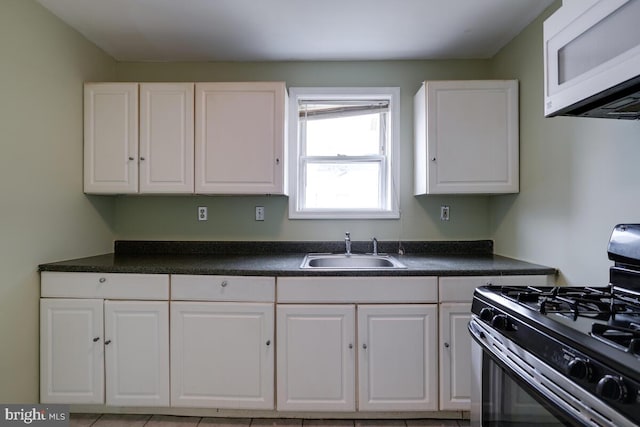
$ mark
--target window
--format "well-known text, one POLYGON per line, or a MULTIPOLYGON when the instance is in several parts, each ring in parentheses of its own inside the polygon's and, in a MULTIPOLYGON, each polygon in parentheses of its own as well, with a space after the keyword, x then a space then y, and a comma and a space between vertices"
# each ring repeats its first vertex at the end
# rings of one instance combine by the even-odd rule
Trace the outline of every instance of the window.
POLYGON ((399 140, 399 88, 290 88, 290 124, 291 178, 289 218, 398 218, 399 140))

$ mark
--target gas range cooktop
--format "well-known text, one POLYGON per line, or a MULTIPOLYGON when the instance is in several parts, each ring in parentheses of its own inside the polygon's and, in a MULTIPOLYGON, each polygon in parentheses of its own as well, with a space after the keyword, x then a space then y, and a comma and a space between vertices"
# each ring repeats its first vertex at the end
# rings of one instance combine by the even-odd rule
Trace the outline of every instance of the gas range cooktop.
POLYGON ((640 357, 640 296, 634 293, 618 290, 611 285, 606 287, 501 287, 493 291, 498 294, 533 311, 546 316, 563 325, 599 340, 617 349, 640 357))
POLYGON ((571 379, 573 383, 592 396, 603 401, 630 420, 640 424, 640 224, 615 226, 608 247, 608 257, 615 262, 610 271, 610 284, 600 287, 578 287, 486 286, 475 289, 472 307, 473 321, 478 321, 499 340, 503 337, 553 369, 557 374, 571 379))

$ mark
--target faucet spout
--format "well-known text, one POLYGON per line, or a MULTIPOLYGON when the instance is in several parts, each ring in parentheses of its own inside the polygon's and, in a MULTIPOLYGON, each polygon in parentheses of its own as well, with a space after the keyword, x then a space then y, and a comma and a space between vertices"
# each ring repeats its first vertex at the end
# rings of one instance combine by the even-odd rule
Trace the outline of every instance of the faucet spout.
POLYGON ((346 232, 345 235, 345 254, 347 255, 351 255, 351 243, 350 232, 346 232))
POLYGON ((372 246, 373 246, 372 250, 372 254, 377 256, 378 254, 378 242, 376 237, 373 237, 372 240, 372 246))

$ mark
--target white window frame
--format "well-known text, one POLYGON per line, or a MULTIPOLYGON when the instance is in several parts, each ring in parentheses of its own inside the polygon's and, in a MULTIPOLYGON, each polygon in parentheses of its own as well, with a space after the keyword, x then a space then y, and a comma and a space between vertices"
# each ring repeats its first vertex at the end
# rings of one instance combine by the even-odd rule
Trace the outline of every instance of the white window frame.
POLYGON ((400 217, 399 207, 400 151, 400 87, 291 87, 289 91, 289 133, 288 137, 289 153, 289 219, 396 219, 400 217), (310 100, 369 100, 378 99, 389 100, 389 134, 388 149, 385 155, 386 161, 381 171, 386 175, 381 179, 386 180, 388 209, 302 209, 301 205, 304 182, 299 135, 299 101, 310 100))

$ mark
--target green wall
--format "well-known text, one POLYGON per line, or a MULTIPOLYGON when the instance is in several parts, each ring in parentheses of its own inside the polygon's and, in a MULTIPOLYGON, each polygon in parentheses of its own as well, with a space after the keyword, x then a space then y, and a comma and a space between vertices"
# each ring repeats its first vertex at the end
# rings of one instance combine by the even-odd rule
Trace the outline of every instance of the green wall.
POLYGON ((607 258, 607 243, 614 225, 623 222, 640 222, 640 123, 636 121, 623 121, 566 117, 543 118, 543 43, 542 26, 543 18, 558 6, 557 2, 546 14, 536 20, 492 60, 493 75, 498 78, 516 78, 520 80, 520 125, 521 191, 519 195, 493 198, 490 205, 491 234, 495 242, 495 252, 502 254, 560 268, 560 282, 571 284, 607 284, 610 264, 607 258))
POLYGON ((345 231, 351 231, 353 240, 367 240, 374 235, 382 240, 397 240, 485 239, 491 237, 489 230, 489 198, 482 196, 431 197, 413 197, 413 97, 423 80, 452 79, 483 79, 489 77, 490 60, 456 60, 450 61, 344 62, 212 63, 118 63, 117 68, 118 81, 236 81, 285 80, 288 86, 396 86, 401 88, 401 177, 400 184, 401 220, 288 220, 287 197, 118 197, 116 204, 116 237, 123 239, 189 239, 212 240, 342 240, 345 231), (196 222, 196 206, 209 206, 209 222, 196 222), (440 204, 451 205, 451 219, 448 223, 439 221, 440 204), (266 221, 254 222, 254 208, 258 204, 266 207, 266 221))
POLYGON ((0 403, 36 403, 39 398, 39 277, 36 266, 40 263, 107 252, 112 246, 115 202, 109 199, 86 198, 82 193, 82 83, 86 80, 109 80, 115 78, 115 62, 32 0, 1 0, 0 5, 0 54, 0 170, 0 403))

